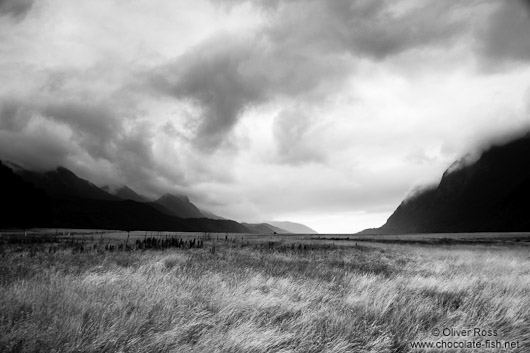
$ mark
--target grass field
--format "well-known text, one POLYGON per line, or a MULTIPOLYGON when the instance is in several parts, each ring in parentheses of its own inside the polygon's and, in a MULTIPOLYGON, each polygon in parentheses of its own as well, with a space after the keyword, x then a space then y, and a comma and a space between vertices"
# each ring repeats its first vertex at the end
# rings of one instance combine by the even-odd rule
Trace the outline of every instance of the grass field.
MULTIPOLYGON (((163 250, 75 252, 68 248, 53 251, 30 251, 19 244, 3 245, 0 269, 0 352, 350 352, 530 352, 530 249, 525 242, 433 245, 425 244, 374 243, 357 239, 344 240, 278 237, 281 241, 271 244, 271 238, 220 235, 208 238, 203 248, 179 248, 163 250), (412 348, 420 342, 438 344, 442 349, 412 348), (481 348, 449 349, 448 347, 479 343, 481 348), (489 343, 509 348, 485 347, 489 343)), ((113 234, 112 241, 123 241, 118 234, 113 234)), ((46 249, 47 244, 32 244, 46 249)), ((97 234, 91 241, 99 241, 97 234)))

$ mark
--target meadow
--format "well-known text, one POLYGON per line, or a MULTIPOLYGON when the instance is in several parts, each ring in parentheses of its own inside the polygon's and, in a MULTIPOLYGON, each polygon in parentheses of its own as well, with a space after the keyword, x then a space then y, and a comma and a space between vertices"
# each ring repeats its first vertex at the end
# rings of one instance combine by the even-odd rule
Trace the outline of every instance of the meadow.
POLYGON ((0 352, 301 352, 530 352, 530 248, 522 235, 511 237, 497 237, 489 243, 449 242, 401 243, 395 239, 387 243, 357 237, 267 236, 177 234, 182 240, 201 239, 203 247, 189 245, 154 249, 137 247, 142 238, 153 237, 168 239, 168 234, 131 234, 126 247, 109 250, 109 243, 124 243, 127 233, 96 234, 88 232, 48 236, 42 243, 26 241, 2 243, 0 265, 0 352), (438 346, 418 348, 418 344, 433 344, 438 346), (78 245, 82 238, 83 252, 78 245))

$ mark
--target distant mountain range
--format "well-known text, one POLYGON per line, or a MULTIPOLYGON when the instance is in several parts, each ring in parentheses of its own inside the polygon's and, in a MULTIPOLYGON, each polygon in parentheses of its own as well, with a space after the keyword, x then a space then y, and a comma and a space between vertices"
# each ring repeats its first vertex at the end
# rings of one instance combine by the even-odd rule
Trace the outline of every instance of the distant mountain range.
POLYGON ((279 228, 267 223, 242 223, 242 224, 254 233, 271 234, 285 234, 292 233, 284 229, 279 228))
POLYGON ((193 203, 191 203, 188 197, 184 195, 178 195, 166 194, 154 201, 145 196, 139 194, 127 186, 123 186, 115 188, 108 186, 101 188, 111 194, 120 198, 121 199, 147 203, 161 212, 167 214, 183 218, 205 218, 217 220, 227 220, 224 218, 216 215, 211 212, 197 208, 193 203))
POLYGON ((270 222, 266 222, 271 225, 285 230, 291 233, 304 234, 318 234, 318 232, 305 225, 298 223, 291 222, 285 221, 268 221, 270 222))
POLYGON ((444 173, 439 184, 420 190, 403 201, 382 227, 361 232, 369 234, 437 233, 442 232, 495 232, 530 231, 530 133, 524 136, 503 144, 490 147, 474 163, 468 163, 464 160, 457 161, 444 173))
POLYGON ((0 189, 6 209, 0 216, 0 228, 16 227, 20 228, 39 227, 82 228, 133 230, 200 231, 211 232, 261 233, 265 234, 280 233, 288 233, 288 231, 269 225, 243 224, 223 218, 212 213, 198 208, 184 195, 166 194, 153 201, 126 186, 116 188, 108 187, 100 188, 90 182, 79 177, 66 168, 59 167, 55 170, 43 172, 30 171, 10 162, 0 162, 0 189))

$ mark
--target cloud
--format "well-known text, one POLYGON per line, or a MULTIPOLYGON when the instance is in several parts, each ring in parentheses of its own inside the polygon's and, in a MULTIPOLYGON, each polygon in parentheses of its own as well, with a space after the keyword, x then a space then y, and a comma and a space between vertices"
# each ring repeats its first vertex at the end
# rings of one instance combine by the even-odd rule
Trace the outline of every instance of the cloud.
POLYGON ((159 69, 159 73, 155 78, 155 85, 177 99, 187 100, 199 107, 201 119, 196 128, 196 144, 201 148, 207 150, 220 144, 224 136, 236 124, 238 117, 248 106, 264 100, 266 93, 260 86, 259 79, 246 69, 251 63, 256 54, 251 47, 242 42, 233 40, 229 37, 215 37, 181 56, 173 62, 159 69))
POLYGON ((119 116, 109 102, 82 102, 75 100, 57 101, 45 96, 36 95, 30 98, 18 97, 19 98, 4 97, 0 102, 0 132, 4 135, 3 142, 10 145, 2 145, 0 158, 12 160, 25 165, 29 168, 51 169, 61 165, 83 170, 94 179, 104 180, 105 176, 98 176, 97 170, 90 171, 94 166, 108 163, 113 164, 113 176, 130 181, 139 179, 147 183, 155 172, 153 156, 151 152, 152 136, 149 132, 150 127, 129 120, 123 116, 119 116))
POLYGON ((479 48, 486 61, 486 65, 491 69, 508 65, 518 64, 530 61, 530 19, 530 4, 528 0, 505 0, 507 1, 498 2, 495 10, 490 16, 484 29, 482 29, 479 37, 481 40, 479 48))
POLYGON ((198 157, 196 152, 186 147, 187 140, 178 136, 166 136, 167 124, 157 124, 152 121, 137 118, 135 112, 140 109, 132 105, 126 109, 121 106, 123 100, 93 101, 70 99, 58 99, 43 92, 39 94, 35 92, 30 97, 26 96, 15 97, 5 96, 0 99, 0 158, 15 162, 29 169, 48 170, 61 166, 72 169, 81 176, 99 185, 127 185, 145 194, 155 197, 170 191, 185 193, 197 200, 202 200, 205 196, 191 189, 189 185, 205 179, 209 181, 222 180, 226 172, 224 163, 211 160, 206 156, 198 157), (170 147, 164 149, 164 144, 170 147))
POLYGON ((430 156, 425 152, 427 151, 417 148, 416 148, 408 154, 405 158, 406 161, 412 163, 420 165, 422 164, 431 163, 435 161, 437 157, 430 156))
MULTIPOLYGON (((497 39, 510 33, 522 36, 528 31, 520 31, 525 24, 512 24, 507 31, 494 23, 507 23, 510 13, 516 10, 515 0, 511 0, 514 4, 492 6, 492 0, 471 0, 462 3, 410 0, 398 2, 383 0, 337 0, 333 1, 313 0, 268 1, 218 0, 212 2, 233 7, 247 2, 264 11, 263 20, 247 33, 224 33, 211 36, 168 63, 159 66, 151 74, 151 82, 158 92, 162 92, 180 102, 189 102, 196 108, 192 119, 188 121, 195 134, 194 143, 201 151, 212 152, 229 141, 234 128, 249 109, 290 99, 304 101, 308 106, 320 104, 331 97, 355 75, 357 68, 364 60, 384 62, 410 52, 433 51, 440 55, 463 41, 471 42, 481 29, 488 27, 484 18, 490 18, 494 25, 491 30, 483 32, 477 52, 488 60, 499 54, 523 56, 527 50, 523 48, 515 49, 509 54, 493 47, 488 42, 498 43, 497 39), (475 15, 480 20, 472 20, 475 15)), ((403 64, 417 66, 421 64, 411 60, 403 64)), ((516 48, 515 44, 500 44, 516 48)), ((411 68, 405 66, 403 73, 411 68)), ((530 40, 519 38, 524 43, 530 40)))
POLYGON ((383 0, 369 1, 357 1, 340 0, 336 1, 323 1, 293 2, 286 5, 280 11, 284 12, 282 24, 274 26, 278 38, 287 36, 291 41, 293 37, 299 42, 311 42, 316 48, 345 52, 357 57, 367 57, 378 60, 382 60, 409 50, 449 45, 462 31, 465 26, 465 21, 459 16, 458 7, 451 3, 435 1, 428 1, 397 3, 383 0), (412 5, 406 8, 407 3, 412 5))
POLYGON ((0 130, 19 131, 23 129, 31 118, 31 109, 28 109, 20 100, 16 99, 7 99, 3 98, 5 99, 0 99, 0 130))
POLYGON ((254 0, 213 0, 232 6, 244 3, 250 3, 266 11, 271 20, 267 29, 270 37, 296 47, 302 43, 306 48, 311 46, 316 50, 333 50, 339 52, 346 52, 357 57, 366 57, 377 60, 385 60, 409 51, 428 50, 444 50, 463 42, 473 49, 479 61, 486 60, 492 65, 503 65, 507 61, 528 61, 530 57, 530 40, 528 35, 530 28, 530 4, 528 0, 470 0, 459 2, 450 2, 431 0, 404 0, 399 2, 387 0, 296 0, 276 1, 254 0))
POLYGON ((327 157, 318 135, 318 130, 315 126, 314 117, 304 111, 302 107, 296 107, 294 108, 286 109, 277 115, 274 121, 273 128, 273 133, 277 144, 278 160, 282 163, 286 163, 294 165, 308 163, 321 163, 325 162, 327 157))
POLYGON ((122 132, 122 122, 101 102, 94 102, 90 103, 75 101, 61 101, 50 100, 46 97, 37 95, 30 98, 18 98, 4 97, 0 103, 0 113, 2 120, 0 124, 1 129, 11 131, 24 131, 33 120, 42 119, 67 126, 76 140, 85 147, 85 150, 95 158, 110 158, 108 152, 109 144, 122 132))
POLYGON ((120 133, 122 128, 122 123, 109 109, 97 102, 90 104, 79 102, 53 102, 42 106, 39 113, 46 117, 61 123, 68 125, 81 144, 90 155, 95 158, 102 158, 111 159, 110 145, 120 133))
POLYGON ((24 167, 34 170, 49 170, 51 166, 63 165, 75 147, 57 133, 51 129, 26 129, 19 131, 10 131, 0 129, 0 159, 16 162, 24 167))
POLYGON ((19 19, 24 18, 26 14, 30 11, 34 4, 34 0, 0 0, 0 15, 5 15, 13 17, 19 19))
MULTIPOLYGON (((474 6, 476 2, 471 2, 466 5, 431 0, 425 1, 403 1, 399 2, 384 0, 343 0, 329 1, 319 0, 297 1, 275 1, 249 0, 248 2, 267 10, 272 19, 266 27, 270 37, 296 47, 301 46, 315 50, 332 50, 361 57, 365 56, 380 60, 413 49, 450 45, 465 29, 467 25, 466 16, 469 8, 474 6)), ((243 3, 247 1, 227 0, 227 4, 243 3)))
POLYGON ((216 35, 167 64, 160 67, 152 74, 151 82, 154 87, 179 101, 188 101, 198 108, 194 117, 195 131, 195 145, 204 151, 216 150, 230 135, 231 131, 248 109, 286 97, 295 98, 326 96, 331 86, 343 78, 344 59, 304 52, 272 41, 265 33, 259 32, 245 36, 216 35))

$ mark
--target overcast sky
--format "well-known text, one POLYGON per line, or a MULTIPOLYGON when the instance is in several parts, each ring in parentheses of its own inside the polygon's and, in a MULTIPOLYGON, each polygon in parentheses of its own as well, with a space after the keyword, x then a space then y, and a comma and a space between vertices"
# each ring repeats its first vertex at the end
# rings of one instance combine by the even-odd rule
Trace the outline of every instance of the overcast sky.
POLYGON ((0 157, 33 169, 48 169, 62 165, 98 185, 126 185, 151 198, 166 192, 186 193, 198 206, 239 221, 287 220, 304 223, 320 232, 353 232, 382 225, 405 196, 417 185, 435 182, 454 160, 478 149, 492 139, 530 127, 530 3, 524 0, 473 0, 451 1, 429 0, 192 0, 0 0, 0 157))

